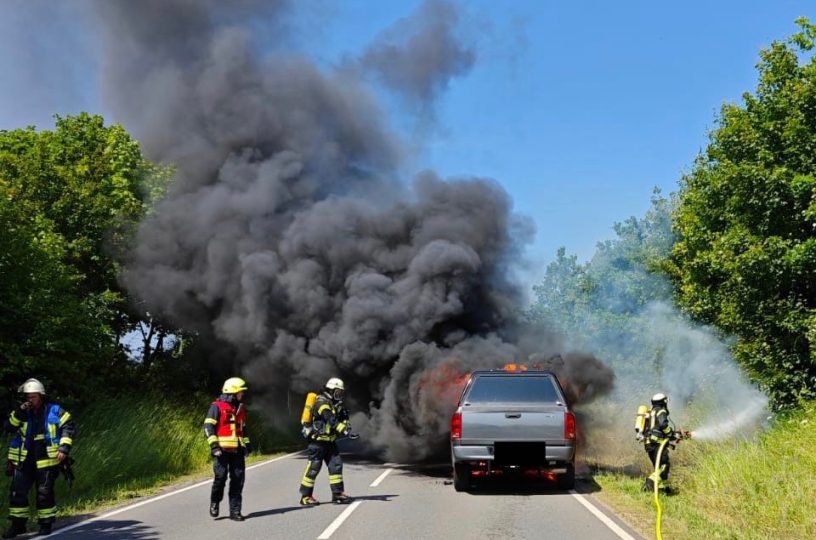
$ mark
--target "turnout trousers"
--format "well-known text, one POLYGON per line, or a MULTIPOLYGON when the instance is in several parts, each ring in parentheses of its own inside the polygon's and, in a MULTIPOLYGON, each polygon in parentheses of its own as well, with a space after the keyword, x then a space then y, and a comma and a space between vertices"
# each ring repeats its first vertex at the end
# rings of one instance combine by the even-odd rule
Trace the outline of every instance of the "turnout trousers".
POLYGON ((36 485, 36 502, 37 516, 40 523, 53 523, 56 515, 56 508, 54 490, 55 481, 59 473, 58 467, 54 466, 38 469, 33 457, 24 461, 21 466, 14 468, 10 492, 9 516, 12 521, 25 522, 29 515, 29 494, 31 487, 36 485))
MULTIPOLYGON (((660 474, 661 481, 666 482, 669 477, 670 468, 669 449, 668 443, 664 448, 660 458, 660 465, 664 468, 660 474)), ((659 444, 649 443, 645 448, 651 463, 652 467, 649 474, 653 474, 660 445, 659 444)), ((649 491, 654 489, 652 479, 647 477, 643 489, 649 491)))
POLYGON ((230 452, 224 451, 221 456, 213 458, 213 463, 214 479, 211 494, 211 502, 220 503, 223 497, 228 475, 230 481, 228 495, 230 513, 240 513, 242 505, 242 494, 245 478, 245 458, 243 453, 240 449, 235 452, 230 452))
POLYGON ((344 489, 342 471, 343 467, 342 460, 337 446, 335 442, 325 441, 314 441, 309 443, 306 450, 307 454, 307 463, 300 488, 300 494, 303 496, 311 496, 314 490, 315 480, 319 473, 325 461, 328 468, 330 487, 333 495, 341 494, 344 489))

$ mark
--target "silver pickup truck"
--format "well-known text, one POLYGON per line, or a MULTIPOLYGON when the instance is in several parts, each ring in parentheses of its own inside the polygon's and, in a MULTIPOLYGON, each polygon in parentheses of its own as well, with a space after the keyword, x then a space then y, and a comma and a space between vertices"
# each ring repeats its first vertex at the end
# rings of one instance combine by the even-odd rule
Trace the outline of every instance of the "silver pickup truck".
POLYGON ((451 421, 451 453, 454 475, 454 487, 458 492, 470 489, 474 477, 496 476, 516 472, 521 472, 556 480, 560 489, 574 488, 576 431, 575 417, 569 409, 559 382, 553 372, 525 370, 522 366, 508 365, 504 370, 473 371, 463 391, 451 421))

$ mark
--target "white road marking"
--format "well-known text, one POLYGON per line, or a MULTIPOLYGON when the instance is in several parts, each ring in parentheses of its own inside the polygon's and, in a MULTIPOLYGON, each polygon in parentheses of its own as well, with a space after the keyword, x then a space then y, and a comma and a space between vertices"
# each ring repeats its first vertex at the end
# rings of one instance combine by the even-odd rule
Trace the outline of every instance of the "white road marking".
MULTIPOLYGON (((57 536, 61 534, 75 529, 90 523, 102 520, 166 498, 203 486, 212 484, 212 480, 210 479, 198 483, 138 502, 86 520, 84 520, 69 526, 55 530, 52 536, 57 536)), ((246 470, 254 469, 292 456, 302 452, 294 452, 281 456, 247 467, 246 470)))
POLYGON ((575 498, 596 517, 618 536, 620 538, 624 540, 637 540, 624 530, 595 506, 582 496, 572 489, 568 492, 575 498))
POLYGON ((319 540, 328 540, 331 536, 342 524, 361 503, 362 505, 362 501, 355 501, 340 514, 317 538, 319 540))
POLYGON ((388 468, 376 479, 370 484, 370 487, 377 487, 385 478, 389 473, 393 471, 393 468, 388 468))

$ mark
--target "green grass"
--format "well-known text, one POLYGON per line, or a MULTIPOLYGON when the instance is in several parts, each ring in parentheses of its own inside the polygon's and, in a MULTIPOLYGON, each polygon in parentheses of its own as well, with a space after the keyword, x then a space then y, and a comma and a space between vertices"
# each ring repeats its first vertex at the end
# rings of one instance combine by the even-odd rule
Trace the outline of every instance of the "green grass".
MULTIPOLYGON (((204 475, 211 470, 211 459, 203 432, 203 419, 211 399, 205 395, 191 402, 179 403, 158 397, 145 395, 116 398, 98 402, 84 411, 72 411, 77 423, 74 447, 71 454, 76 460, 74 468, 76 480, 70 492, 63 477, 57 480, 57 502, 60 516, 81 514, 93 511, 101 507, 155 492, 158 488, 191 475, 204 475)), ((250 412, 249 427, 256 460, 276 452, 292 449, 298 440, 264 428, 259 418, 250 412)), ((0 495, 0 517, 7 517, 9 479, 5 477, 0 495)), ((6 455, 7 439, 0 448, 2 455, 6 455)))
MULTIPOLYGON (((816 538, 816 402, 804 403, 800 410, 777 419, 771 428, 754 440, 707 443, 692 441, 682 443, 681 448, 673 457, 671 484, 679 491, 677 495, 661 498, 664 513, 663 532, 665 539, 766 539, 770 538, 803 539, 816 538)), ((600 472, 605 469, 601 466, 593 477, 602 490, 597 495, 611 505, 648 537, 654 537, 655 512, 651 495, 640 492, 643 478, 635 478, 614 472, 600 472)))

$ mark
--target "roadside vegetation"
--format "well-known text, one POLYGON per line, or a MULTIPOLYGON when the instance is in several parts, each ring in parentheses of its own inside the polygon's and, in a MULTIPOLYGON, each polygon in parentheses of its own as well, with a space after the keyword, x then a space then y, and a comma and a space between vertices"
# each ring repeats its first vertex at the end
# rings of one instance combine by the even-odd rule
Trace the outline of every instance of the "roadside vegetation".
MULTIPOLYGON (((174 482, 187 475, 209 476, 211 472, 211 457, 203 433, 203 419, 212 396, 198 395, 184 401, 176 401, 157 395, 130 395, 103 398, 84 409, 77 416, 77 439, 71 455, 77 458, 74 467, 75 481, 70 491, 64 477, 58 478, 57 497, 60 515, 72 515, 90 512, 99 507, 125 501, 132 498, 152 493, 161 486, 174 482)), ((283 433, 265 426, 264 420, 250 411, 249 426, 254 449, 251 460, 264 459, 276 453, 296 448, 298 444, 296 426, 290 433, 283 433)), ((7 496, 0 499, 0 515, 5 515, 8 503, 7 496)), ((0 449, 5 456, 5 443, 0 449)))
MULTIPOLYGON (((675 495, 662 497, 664 537, 672 540, 708 538, 713 539, 764 539, 768 538, 807 539, 816 537, 816 483, 813 478, 816 459, 816 402, 806 402, 794 411, 779 416, 770 429, 752 440, 734 440, 711 443, 691 441, 682 443, 674 458, 671 483, 678 490, 675 495)), ((596 495, 617 510, 647 537, 654 537, 655 510, 651 494, 642 492, 643 477, 630 470, 628 475, 597 463, 591 465, 592 477, 601 489, 596 495)), ((641 460, 645 467, 645 453, 641 460)))

